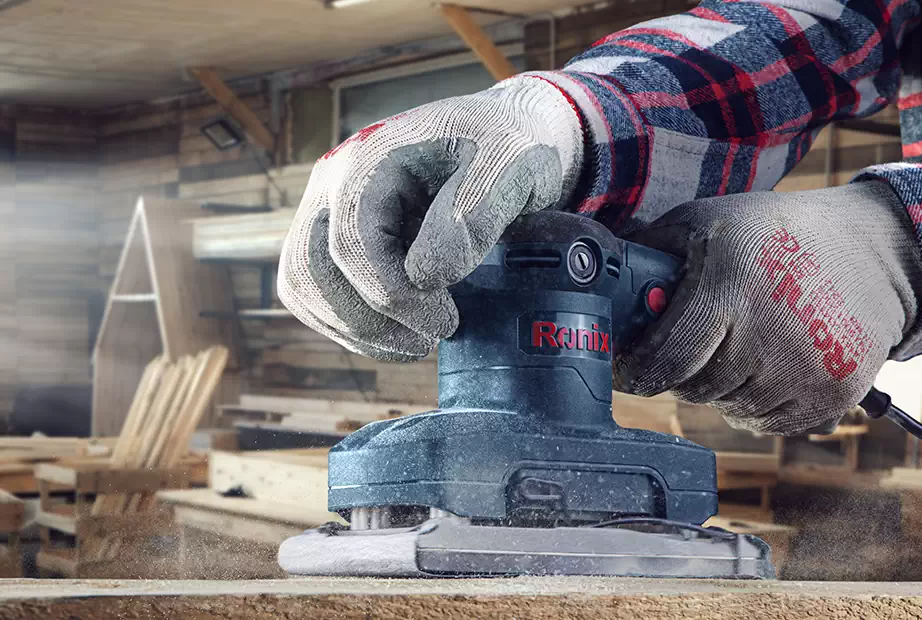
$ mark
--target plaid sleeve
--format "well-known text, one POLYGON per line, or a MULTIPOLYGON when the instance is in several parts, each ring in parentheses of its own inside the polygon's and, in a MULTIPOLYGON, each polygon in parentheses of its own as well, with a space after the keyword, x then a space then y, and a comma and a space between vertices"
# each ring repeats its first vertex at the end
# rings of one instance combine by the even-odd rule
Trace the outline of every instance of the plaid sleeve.
POLYGON ((902 83, 898 104, 903 145, 902 147, 904 160, 914 162, 922 162, 922 27, 914 33, 915 37, 902 48, 902 83))
POLYGON ((902 201, 907 210, 914 225, 916 234, 922 244, 922 163, 900 162, 896 163, 872 166, 863 170, 854 178, 852 182, 875 180, 887 182, 902 201))
POLYGON ((922 14, 922 0, 707 0, 687 13, 646 22, 603 38, 560 71, 529 74, 555 83, 581 114, 586 142, 586 167, 577 210, 602 221, 614 230, 630 230, 653 220, 675 206, 693 199, 732 193, 770 189, 806 154, 819 130, 832 120, 872 114, 895 99, 900 81, 899 49, 922 14))

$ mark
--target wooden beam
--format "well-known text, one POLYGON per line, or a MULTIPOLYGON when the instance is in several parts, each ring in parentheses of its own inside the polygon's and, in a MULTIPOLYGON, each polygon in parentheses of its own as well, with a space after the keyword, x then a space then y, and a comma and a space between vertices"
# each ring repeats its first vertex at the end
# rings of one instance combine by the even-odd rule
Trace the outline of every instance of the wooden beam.
POLYGON ((274 152, 275 148, 275 137, 246 103, 240 100, 230 88, 220 77, 214 69, 202 67, 189 68, 190 74, 198 80, 203 87, 218 103, 250 136, 257 144, 267 151, 274 152))
POLYGON ((496 46, 488 35, 473 20, 467 10, 460 6, 452 4, 441 4, 439 7, 445 19, 480 60, 494 79, 498 81, 508 78, 519 72, 515 67, 496 46))

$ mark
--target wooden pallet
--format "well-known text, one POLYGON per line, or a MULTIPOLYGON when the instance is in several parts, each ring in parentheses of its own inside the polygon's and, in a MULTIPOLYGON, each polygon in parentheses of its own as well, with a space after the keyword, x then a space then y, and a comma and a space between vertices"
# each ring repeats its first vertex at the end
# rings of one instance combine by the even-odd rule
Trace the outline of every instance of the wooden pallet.
POLYGON ((209 456, 209 483, 211 488, 160 492, 157 500, 173 509, 176 522, 182 527, 180 565, 183 577, 200 579, 275 578, 284 576, 276 561, 278 546, 283 540, 329 521, 342 521, 339 516, 327 511, 327 449, 297 449, 238 453, 212 452, 209 456), (225 497, 229 491, 245 497, 225 497))
POLYGON ((185 466, 169 469, 114 468, 110 463, 96 460, 53 464, 39 464, 34 474, 39 483, 40 503, 36 521, 40 531, 41 547, 36 560, 40 572, 75 578, 113 576, 142 576, 143 564, 132 566, 123 558, 139 555, 130 551, 141 548, 144 542, 156 536, 176 535, 177 529, 169 511, 155 508, 141 512, 114 514, 92 514, 93 503, 101 497, 148 493, 162 489, 188 488, 192 477, 192 470, 185 466), (123 552, 114 558, 86 555, 87 549, 111 539, 119 539, 123 552), (52 495, 52 488, 70 490, 71 498, 62 498, 60 494, 52 495))
POLYGON ((13 578, 22 576, 22 565, 20 545, 20 532, 25 522, 24 502, 8 492, 0 490, 0 532, 6 535, 6 544, 0 547, 0 578, 13 578))

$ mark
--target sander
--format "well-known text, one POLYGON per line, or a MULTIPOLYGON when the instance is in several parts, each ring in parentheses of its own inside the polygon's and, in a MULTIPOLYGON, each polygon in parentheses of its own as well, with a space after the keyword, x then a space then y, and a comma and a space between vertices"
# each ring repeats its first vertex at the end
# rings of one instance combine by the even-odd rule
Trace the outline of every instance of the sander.
POLYGON ((678 279, 680 263, 670 255, 618 239, 603 225, 584 217, 558 212, 541 212, 517 219, 477 269, 451 290, 461 318, 457 332, 438 346, 439 409, 428 412, 369 424, 346 437, 329 451, 328 506, 349 521, 349 527, 331 523, 283 542, 278 555, 280 566, 292 575, 410 576, 583 575, 725 578, 774 578, 769 547, 760 539, 700 525, 718 511, 715 453, 677 436, 617 426, 612 414, 612 356, 628 351, 632 343, 664 310, 678 279))

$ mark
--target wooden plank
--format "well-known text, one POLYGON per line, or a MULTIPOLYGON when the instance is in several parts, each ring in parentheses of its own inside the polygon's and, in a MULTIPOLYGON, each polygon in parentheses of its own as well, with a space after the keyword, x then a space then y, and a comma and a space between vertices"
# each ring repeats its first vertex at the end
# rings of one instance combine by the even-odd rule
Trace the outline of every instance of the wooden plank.
POLYGON ((237 429, 216 428, 200 429, 193 433, 189 443, 189 447, 190 451, 202 451, 207 452, 213 450, 218 450, 228 452, 238 451, 239 445, 238 441, 239 435, 237 429))
POLYGON ((221 106, 255 141, 259 145, 267 151, 274 152, 275 144, 275 138, 269 130, 247 104, 241 101, 212 68, 197 67, 189 69, 190 74, 196 78, 204 88, 221 106))
POLYGON ((36 556, 36 565, 40 570, 55 574, 73 577, 77 576, 77 561, 73 551, 68 552, 67 550, 54 551, 40 550, 36 556))
POLYGON ((718 471, 753 473, 777 473, 780 467, 780 461, 777 455, 773 454, 766 454, 738 452, 716 451, 717 461, 717 467, 718 471))
POLYGON ((442 15, 455 31, 481 61, 493 78, 500 81, 514 75, 519 72, 515 67, 496 46, 490 38, 470 16, 467 10, 457 5, 444 3, 439 5, 442 15))
POLYGON ((338 520, 337 515, 327 512, 327 449, 318 449, 310 454, 301 453, 277 459, 265 455, 254 457, 252 452, 231 453, 214 451, 209 456, 209 486, 220 494, 232 489, 241 490, 248 498, 301 506, 307 516, 320 522, 338 520))
POLYGON ((25 509, 24 502, 11 493, 7 491, 0 489, 0 532, 4 532, 8 533, 17 532, 23 528, 25 521, 25 509))
POLYGON ((898 467, 893 469, 881 479, 880 484, 883 488, 908 490, 922 490, 922 469, 898 467))
MULTIPOLYGON (((220 512, 183 505, 177 505, 173 507, 176 522, 184 528, 189 528, 219 536, 226 540, 232 539, 277 546, 285 540, 302 532, 308 527, 315 527, 319 522, 308 526, 292 525, 231 512, 220 512)), ((236 498, 236 502, 257 502, 253 500, 236 498)))
POLYGON ((255 259, 278 260, 282 246, 294 217, 295 209, 281 209, 267 213, 216 217, 198 218, 191 220, 193 253, 197 258, 222 259, 255 259))
POLYGON ((35 520, 36 524, 49 528, 53 530, 71 535, 75 535, 77 530, 76 519, 73 515, 63 514, 59 512, 40 510, 36 513, 35 520))
POLYGON ((832 433, 826 434, 812 434, 808 435, 809 440, 815 442, 828 442, 841 441, 846 438, 868 434, 869 428, 867 424, 841 424, 832 433))
POLYGON ((164 350, 171 359, 177 359, 181 356, 195 354, 214 345, 232 346, 233 340, 229 326, 216 321, 199 317, 202 310, 233 311, 233 295, 228 272, 223 266, 202 264, 192 254, 191 227, 185 220, 200 214, 197 202, 150 199, 141 202, 145 227, 148 261, 152 266, 155 292, 159 298, 158 309, 161 331, 164 337, 164 350))
POLYGON ((39 480, 44 480, 62 485, 66 485, 80 493, 117 493, 151 491, 167 488, 176 488, 188 485, 191 475, 187 468, 164 469, 148 469, 112 467, 108 461, 101 462, 41 464, 36 466, 34 476, 39 480))
POLYGON ((184 468, 166 469, 120 469, 103 469, 96 471, 79 471, 77 475, 77 488, 78 492, 97 493, 149 492, 167 488, 181 488, 189 485, 191 477, 190 471, 184 468))
POLYGON ((718 469, 717 476, 717 482, 718 490, 749 489, 768 487, 775 486, 778 481, 778 473, 752 473, 728 471, 718 469))
POLYGON ((67 467, 56 464, 47 464, 43 463, 34 467, 34 476, 36 480, 42 480, 54 483, 71 488, 75 488, 77 480, 77 470, 71 467, 67 467))
POLYGON ((369 422, 377 420, 396 417, 426 411, 427 407, 423 405, 407 403, 370 402, 284 397, 260 394, 245 393, 240 395, 239 408, 291 414, 320 414, 335 417, 347 417, 369 422))
POLYGON ((300 505, 245 498, 223 497, 212 489, 162 490, 156 494, 158 499, 164 505, 193 508, 216 515, 213 519, 218 520, 220 514, 229 514, 269 522, 286 524, 303 529, 318 526, 326 521, 325 505, 322 510, 313 509, 300 505))

